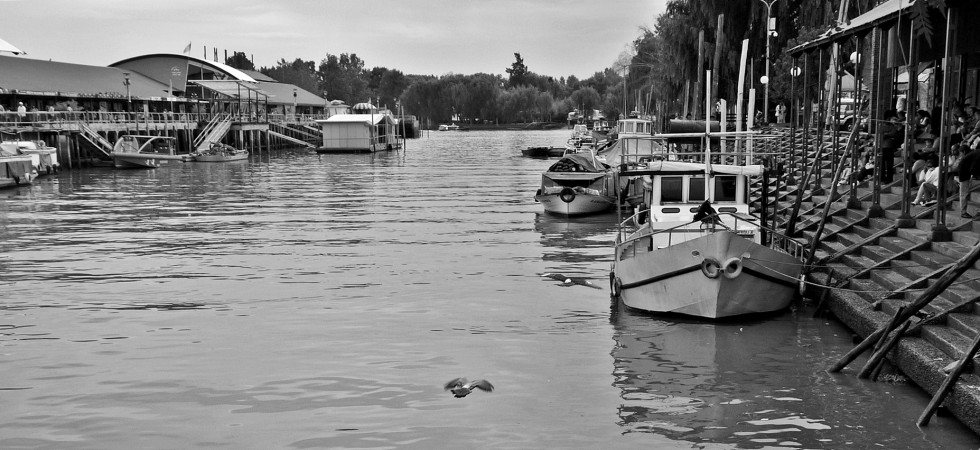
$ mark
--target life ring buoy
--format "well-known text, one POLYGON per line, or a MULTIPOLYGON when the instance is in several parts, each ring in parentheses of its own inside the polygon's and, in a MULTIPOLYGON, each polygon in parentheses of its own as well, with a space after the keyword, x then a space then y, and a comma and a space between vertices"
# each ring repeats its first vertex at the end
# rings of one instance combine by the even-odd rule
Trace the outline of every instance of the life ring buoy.
POLYGON ((707 277, 711 279, 716 279, 721 273, 721 266, 720 262, 716 259, 711 257, 707 257, 702 260, 701 265, 701 270, 703 274, 707 277))
POLYGON ((571 203, 575 199, 576 195, 575 191, 569 187, 565 187, 560 191, 559 196, 560 200, 566 203, 571 203))
POLYGON ((725 261, 722 265, 722 271, 724 276, 729 279, 734 279, 738 277, 742 273, 743 267, 742 260, 736 257, 732 257, 725 261))

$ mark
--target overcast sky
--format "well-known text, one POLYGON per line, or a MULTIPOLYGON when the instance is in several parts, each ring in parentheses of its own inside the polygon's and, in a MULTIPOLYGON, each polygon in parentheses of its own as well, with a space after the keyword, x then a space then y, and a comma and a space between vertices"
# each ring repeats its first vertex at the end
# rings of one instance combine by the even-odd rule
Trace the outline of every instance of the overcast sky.
POLYGON ((520 52, 529 70, 543 75, 585 78, 609 66, 662 11, 667 0, 483 0, 278 0, 0 0, 0 38, 27 52, 28 58, 104 66, 132 56, 157 52, 180 53, 192 42, 192 55, 203 56, 205 45, 210 59, 216 47, 222 59, 225 52, 241 51, 253 57, 256 67, 273 66, 281 58, 321 61, 326 54, 356 53, 369 68, 378 66, 397 69, 407 74, 470 74, 480 72, 502 74, 515 60, 513 53, 520 52))

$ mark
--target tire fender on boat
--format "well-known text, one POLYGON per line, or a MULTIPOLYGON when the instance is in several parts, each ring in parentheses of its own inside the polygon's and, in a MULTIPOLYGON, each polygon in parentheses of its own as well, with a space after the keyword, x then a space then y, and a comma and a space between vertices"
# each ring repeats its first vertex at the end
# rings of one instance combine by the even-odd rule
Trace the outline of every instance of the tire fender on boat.
POLYGON ((566 203, 571 203, 575 199, 576 195, 575 191, 572 188, 566 187, 560 191, 559 196, 560 200, 566 203))
POLYGON ((710 279, 714 279, 721 275, 722 267, 720 263, 717 259, 711 257, 707 257, 702 260, 701 265, 701 270, 704 275, 710 279))
POLYGON ((610 284, 611 290, 611 294, 613 298, 619 298, 621 293, 622 285, 621 279, 617 278, 614 273, 610 273, 611 285, 610 284))
POLYGON ((738 277, 742 273, 743 267, 742 261, 739 257, 730 258, 723 263, 722 268, 724 276, 729 279, 734 279, 738 277))

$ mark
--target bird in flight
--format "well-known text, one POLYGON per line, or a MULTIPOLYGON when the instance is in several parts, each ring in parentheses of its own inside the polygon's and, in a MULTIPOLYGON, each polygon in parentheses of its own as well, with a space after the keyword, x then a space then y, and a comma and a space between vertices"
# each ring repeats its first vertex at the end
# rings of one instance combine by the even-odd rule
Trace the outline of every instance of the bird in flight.
POLYGON ((489 381, 481 379, 470 382, 465 378, 456 378, 445 384, 444 389, 452 392, 456 398, 461 398, 466 396, 471 393, 474 389, 479 389, 488 392, 493 392, 494 386, 489 381))

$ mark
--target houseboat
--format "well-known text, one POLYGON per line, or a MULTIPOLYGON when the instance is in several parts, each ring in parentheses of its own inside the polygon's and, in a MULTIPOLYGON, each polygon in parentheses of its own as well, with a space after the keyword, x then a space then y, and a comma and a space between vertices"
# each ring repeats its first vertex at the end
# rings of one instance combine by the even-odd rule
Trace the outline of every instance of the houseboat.
POLYGON ((323 145, 316 149, 317 153, 348 153, 390 151, 399 147, 396 131, 396 125, 392 117, 386 114, 336 114, 327 119, 317 120, 323 131, 323 145))

